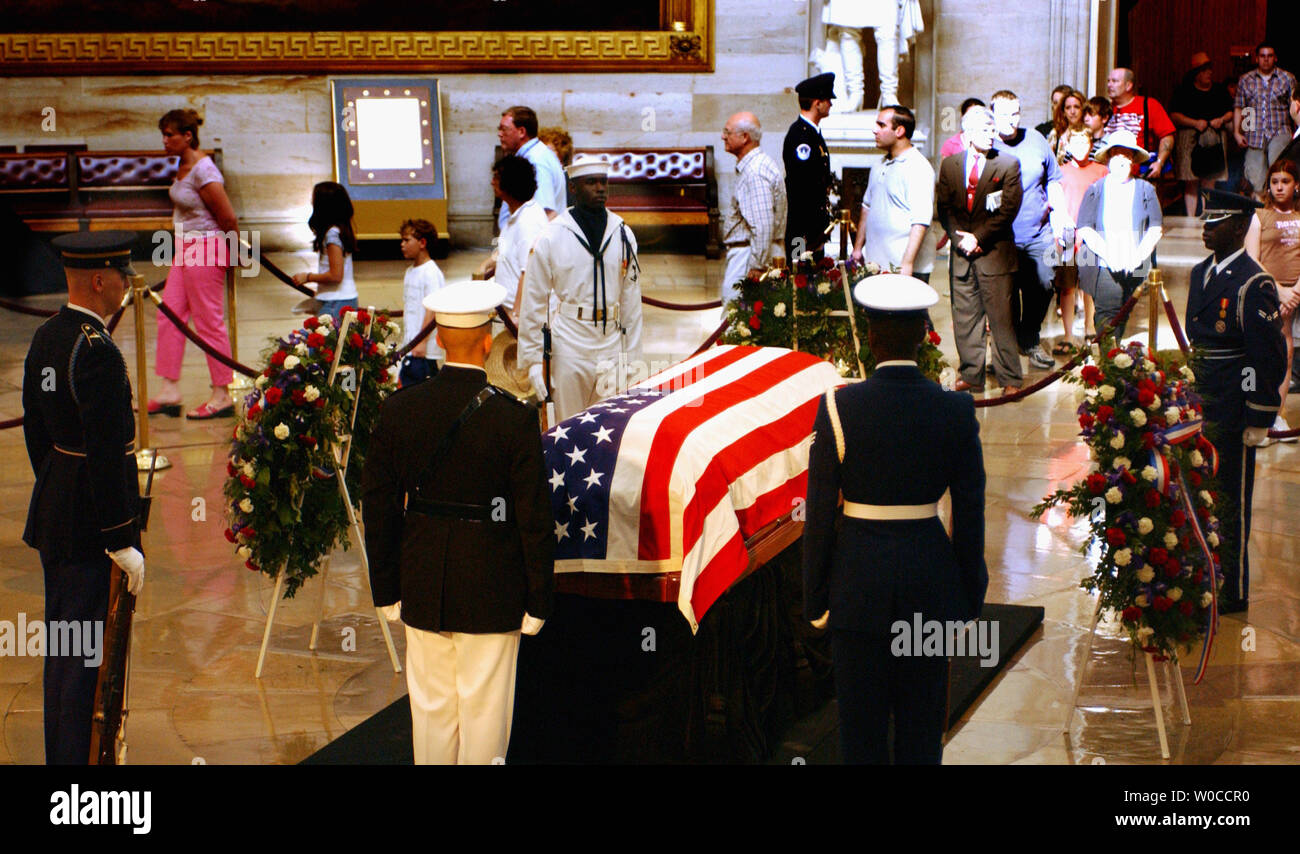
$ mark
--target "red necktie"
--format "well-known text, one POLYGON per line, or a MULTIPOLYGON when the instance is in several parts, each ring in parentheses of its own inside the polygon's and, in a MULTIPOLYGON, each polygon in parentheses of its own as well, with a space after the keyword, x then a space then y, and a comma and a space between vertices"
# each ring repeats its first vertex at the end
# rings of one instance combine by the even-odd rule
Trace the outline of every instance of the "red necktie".
POLYGON ((967 211, 972 211, 975 194, 980 174, 979 167, 979 157, 977 154, 972 160, 972 166, 968 178, 966 200, 967 211))

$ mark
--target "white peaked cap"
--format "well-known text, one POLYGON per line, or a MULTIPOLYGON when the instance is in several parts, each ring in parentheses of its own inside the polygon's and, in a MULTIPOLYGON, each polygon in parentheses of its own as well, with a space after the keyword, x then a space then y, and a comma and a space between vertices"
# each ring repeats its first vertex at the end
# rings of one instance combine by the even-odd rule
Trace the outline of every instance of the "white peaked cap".
POLYGON ((575 179, 592 175, 607 176, 610 170, 610 163, 602 157, 579 155, 566 169, 569 179, 575 179))
POLYGON ((927 313, 927 309, 938 302, 938 293, 926 283, 913 277, 894 273, 883 273, 868 277, 857 284, 854 289, 854 298, 871 313, 903 317, 913 315, 922 316, 927 313))
POLYGON ((506 294, 504 287, 492 280, 483 281, 463 280, 446 285, 423 300, 424 307, 436 314, 436 321, 439 326, 454 328, 475 328, 491 321, 496 315, 495 309, 504 302, 506 294))

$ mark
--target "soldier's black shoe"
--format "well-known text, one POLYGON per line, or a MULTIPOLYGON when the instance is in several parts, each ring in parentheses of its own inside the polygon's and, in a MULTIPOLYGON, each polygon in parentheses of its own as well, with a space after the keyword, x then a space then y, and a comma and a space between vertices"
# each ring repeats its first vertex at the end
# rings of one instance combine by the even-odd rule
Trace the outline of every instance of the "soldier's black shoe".
POLYGON ((1219 611, 1220 614, 1230 614, 1246 612, 1249 606, 1248 600, 1242 599, 1231 599, 1223 601, 1219 611))

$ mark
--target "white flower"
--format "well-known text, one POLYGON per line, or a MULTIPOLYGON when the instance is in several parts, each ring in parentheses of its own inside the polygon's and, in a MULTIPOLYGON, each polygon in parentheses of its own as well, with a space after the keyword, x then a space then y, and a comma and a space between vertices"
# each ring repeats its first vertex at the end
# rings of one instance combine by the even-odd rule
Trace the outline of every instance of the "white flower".
POLYGON ((285 370, 290 370, 296 367, 300 364, 300 359, 295 355, 288 355, 284 361, 283 366, 285 370))
POLYGON ((1109 401, 1113 399, 1116 393, 1116 389, 1110 385, 1103 385, 1098 389, 1099 395, 1103 401, 1109 401))
MULTIPOLYGON (((1143 626, 1137 630, 1136 634, 1139 642, 1144 642, 1155 633, 1153 628, 1147 626, 1143 626)), ((1140 596, 1137 598, 1144 600, 1138 607, 1147 607, 1144 596, 1140 596)))
POLYGON ((1207 537, 1207 541, 1211 547, 1217 547, 1221 543, 1217 533, 1211 532, 1207 537))
POLYGON ((1201 467, 1204 463, 1204 458, 1199 450, 1193 450, 1190 455, 1191 464, 1195 467, 1201 467))
POLYGON ((240 509, 245 513, 253 513, 254 506, 250 499, 246 498, 242 499, 239 505, 240 509))
POLYGON ((256 478, 256 470, 251 461, 244 463, 241 468, 244 475, 248 476, 250 478, 256 478))
POLYGON ((400 326, 394 321, 390 321, 386 325, 388 330, 390 334, 397 335, 400 331, 400 326))
POLYGON ((942 389, 950 391, 954 389, 958 376, 956 370, 950 366, 946 365, 940 373, 939 381, 942 389))
POLYGON ((1145 594, 1138 594, 1133 601, 1135 605, 1142 608, 1148 607, 1149 602, 1145 594))
POLYGON ((1122 567, 1130 564, 1132 557, 1131 549, 1127 548, 1123 548, 1114 553, 1114 561, 1116 565, 1122 567))
POLYGON ((1127 457, 1117 456, 1113 461, 1113 467, 1117 470, 1131 468, 1131 461, 1127 457))
POLYGON ((1195 376, 1192 370, 1188 366, 1184 365, 1179 370, 1180 374, 1189 382, 1195 382, 1195 376))
POLYGON ((1147 465, 1142 469, 1141 474, 1142 479, 1153 483, 1157 478, 1158 474, 1155 468, 1149 465, 1147 465))
POLYGON ((1218 521, 1217 517, 1211 514, 1208 521, 1211 526, 1217 525, 1218 521))
POLYGON ((235 435, 236 433, 236 438, 241 440, 247 438, 247 433, 242 423, 236 427, 235 435))
POLYGON ((845 377, 849 375, 850 369, 843 359, 837 359, 835 366, 840 376, 845 377))
POLYGON ((1201 607, 1208 607, 1213 600, 1213 595, 1207 591, 1202 593, 1201 598, 1201 607))
POLYGON ((382 355, 387 355, 391 348, 390 345, 381 342, 376 345, 376 350, 377 354, 382 355))
POLYGON ((1168 598, 1176 602, 1182 598, 1183 594, 1183 589, 1175 587, 1168 590, 1167 594, 1168 598))
POLYGON ((1140 535, 1145 535, 1150 533, 1154 529, 1153 521, 1147 517, 1143 517, 1139 519, 1138 526, 1138 531, 1140 535))
POLYGON ((1152 411, 1157 411, 1161 407, 1162 401, 1158 395, 1153 397, 1153 399, 1151 403, 1146 406, 1147 410, 1152 411))
POLYGON ((1153 580, 1155 574, 1153 569, 1149 566, 1145 566, 1137 572, 1137 577, 1140 582, 1147 583, 1153 580))
POLYGON ((334 322, 332 315, 328 314, 322 314, 317 318, 320 324, 324 325, 333 326, 334 322))
POLYGON ((313 402, 320 397, 320 391, 315 385, 307 385, 304 390, 304 399, 309 402, 313 402))
POLYGON ((282 440, 287 439, 290 434, 290 428, 282 422, 274 428, 274 434, 276 438, 282 440))
POLYGON ((252 549, 245 545, 240 545, 237 549, 238 555, 246 560, 252 557, 252 549))
POLYGON ((295 352, 300 356, 306 356, 310 350, 305 343, 299 342, 295 347, 295 352))
POLYGON ((1117 487, 1111 487, 1105 494, 1105 498, 1108 503, 1117 504, 1123 500, 1123 492, 1117 487))
POLYGON ((1118 450, 1123 448, 1125 444, 1125 438, 1122 433, 1118 433, 1110 440, 1109 444, 1112 449, 1118 450))
POLYGON ((1208 507, 1214 506, 1214 502, 1209 492, 1205 490, 1201 490, 1199 493, 1199 497, 1204 504, 1208 507))
POLYGON ((1088 399, 1088 389, 1082 385, 1075 386, 1073 397, 1073 401, 1076 407, 1088 399))
POLYGON ((1142 363, 1142 368, 1144 372, 1153 373, 1157 367, 1155 363, 1148 359, 1144 359, 1142 363))
POLYGON ((1115 356, 1114 361, 1115 366, 1121 369, 1127 369, 1133 365, 1133 359, 1127 353, 1121 352, 1115 356))
POLYGON ((1171 549, 1176 547, 1180 541, 1174 532, 1170 531, 1163 536, 1163 541, 1167 549, 1171 549))
POLYGON ((827 282, 822 282, 817 285, 817 290, 818 294, 824 295, 830 292, 832 286, 827 282))
POLYGON ((1131 411, 1131 417, 1135 426, 1142 427, 1146 425, 1147 421, 1147 417, 1141 409, 1135 409, 1131 411))
POLYGON ((784 302, 782 302, 777 304, 773 309, 773 315, 778 318, 786 316, 787 311, 786 306, 784 302))
POLYGON ((1170 426, 1178 423, 1181 418, 1181 410, 1175 406, 1170 406, 1164 412, 1166 420, 1170 426))
POLYGON ((751 337, 752 333, 748 326, 741 326, 738 331, 741 337, 746 338, 751 337))
POLYGON ((877 275, 881 270, 880 266, 874 262, 867 262, 864 266, 865 271, 870 275, 877 275))
POLYGON ((268 378, 264 375, 259 375, 255 382, 255 387, 260 390, 265 388, 268 383, 268 378))

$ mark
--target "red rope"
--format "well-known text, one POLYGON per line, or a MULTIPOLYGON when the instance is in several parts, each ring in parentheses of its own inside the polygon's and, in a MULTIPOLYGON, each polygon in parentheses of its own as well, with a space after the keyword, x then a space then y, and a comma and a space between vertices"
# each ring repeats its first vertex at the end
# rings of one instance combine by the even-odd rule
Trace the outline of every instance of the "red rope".
POLYGON ((678 311, 691 311, 713 309, 722 307, 722 302, 720 299, 702 303, 674 303, 656 299, 642 295, 641 302, 645 304, 660 308, 678 311))
POLYGON ((410 351, 431 334, 434 330, 436 326, 436 321, 430 320, 417 334, 409 343, 395 352, 393 358, 394 362, 399 361, 411 352, 410 351))
POLYGON ((273 262, 266 258, 259 250, 259 257, 261 265, 267 269, 272 275, 280 280, 285 284, 305 295, 315 298, 316 292, 306 287, 295 282, 292 277, 287 274, 273 262))
POLYGON ((183 335, 198 346, 204 353, 220 362, 228 367, 249 377, 256 377, 261 373, 244 365, 219 352, 195 334, 183 320, 154 293, 150 292, 160 312, 181 331, 183 335))
POLYGON ((1166 314, 1176 338, 1179 348, 1185 357, 1190 356, 1190 346, 1186 338, 1183 330, 1178 320, 1176 311, 1170 300, 1166 297, 1163 301, 1166 314))
POLYGON ((19 303, 6 299, 0 299, 0 308, 4 308, 14 312, 39 317, 51 317, 58 313, 57 310, 50 310, 37 308, 19 303))
POLYGON ((724 333, 729 325, 729 321, 724 319, 718 327, 704 342, 699 348, 690 355, 692 357, 701 353, 714 345, 717 341, 724 333))

